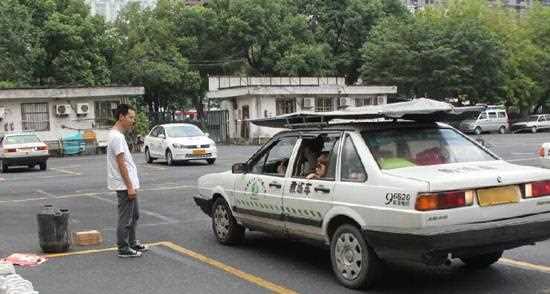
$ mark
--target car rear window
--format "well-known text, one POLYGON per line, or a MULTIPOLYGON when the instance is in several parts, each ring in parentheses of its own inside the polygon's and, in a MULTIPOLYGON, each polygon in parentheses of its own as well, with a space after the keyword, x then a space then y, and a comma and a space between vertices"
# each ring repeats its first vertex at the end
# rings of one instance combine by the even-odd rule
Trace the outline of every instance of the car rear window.
POLYGON ((452 129, 442 128, 434 128, 414 129, 404 128, 402 129, 381 130, 365 131, 361 133, 371 152, 381 169, 391 169, 415 166, 422 166, 453 163, 497 160, 490 154, 452 129))
POLYGON ((40 142, 40 139, 35 135, 19 135, 15 136, 7 136, 5 139, 4 145, 5 144, 20 144, 33 143, 40 142))

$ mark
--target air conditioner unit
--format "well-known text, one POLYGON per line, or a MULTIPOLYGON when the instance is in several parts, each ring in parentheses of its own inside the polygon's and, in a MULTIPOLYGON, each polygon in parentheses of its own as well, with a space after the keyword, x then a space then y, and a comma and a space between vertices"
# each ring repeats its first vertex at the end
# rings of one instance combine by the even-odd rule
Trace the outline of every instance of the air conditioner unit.
POLYGON ((305 109, 314 108, 315 106, 315 98, 307 97, 309 98, 303 98, 303 102, 302 107, 305 109))
POLYGON ((69 104, 57 104, 55 110, 56 108, 56 115, 61 116, 63 116, 68 115, 71 109, 71 105, 69 104))
POLYGON ((351 107, 355 106, 354 101, 355 103, 354 99, 347 97, 340 97, 339 100, 339 106, 342 107, 351 107))
POLYGON ((90 110, 90 106, 89 103, 78 103, 77 106, 77 114, 80 115, 86 115, 88 114, 90 110))

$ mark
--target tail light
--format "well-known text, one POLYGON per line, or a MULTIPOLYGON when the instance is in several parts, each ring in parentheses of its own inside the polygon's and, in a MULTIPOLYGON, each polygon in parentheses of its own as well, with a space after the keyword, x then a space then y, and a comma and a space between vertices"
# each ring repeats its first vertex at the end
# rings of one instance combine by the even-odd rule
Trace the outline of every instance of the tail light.
POLYGON ((540 157, 544 157, 545 156, 545 152, 544 147, 540 147, 538 150, 538 154, 540 157))
POLYGON ((17 152, 17 149, 13 148, 6 149, 6 152, 9 153, 13 153, 17 152))
POLYGON ((550 196, 550 180, 545 180, 547 181, 540 181, 529 183, 525 185, 525 198, 531 198, 545 196, 550 196))
POLYGON ((40 146, 36 149, 40 151, 48 150, 48 147, 46 146, 40 146))
POLYGON ((474 192, 472 191, 449 191, 447 192, 423 193, 418 195, 416 199, 415 209, 421 211, 425 211, 445 209, 461 207, 468 206, 472 205, 474 192))

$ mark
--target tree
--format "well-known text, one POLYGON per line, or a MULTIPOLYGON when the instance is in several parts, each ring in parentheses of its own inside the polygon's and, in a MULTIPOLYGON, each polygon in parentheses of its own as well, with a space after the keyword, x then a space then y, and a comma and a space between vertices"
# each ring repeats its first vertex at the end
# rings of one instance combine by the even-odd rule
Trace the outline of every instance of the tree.
POLYGON ((403 20, 392 18, 385 20, 374 29, 369 41, 362 51, 365 63, 361 69, 363 79, 370 83, 396 84, 401 95, 426 96, 439 99, 454 97, 464 97, 473 102, 500 102, 499 94, 503 83, 504 60, 504 51, 501 43, 496 34, 483 23, 479 15, 489 10, 486 6, 481 6, 474 0, 469 7, 466 2, 456 6, 452 0, 447 7, 428 8, 413 19, 403 20), (472 7, 477 7, 478 11, 474 15, 472 7))
POLYGON ((344 0, 340 1, 324 0, 299 0, 297 5, 300 9, 300 13, 308 17, 310 28, 313 32, 318 42, 329 46, 337 74, 345 77, 348 84, 356 82, 360 74, 359 69, 362 63, 360 50, 368 39, 369 34, 374 26, 385 17, 389 16, 393 16, 397 18, 405 18, 409 17, 409 13, 399 0, 344 0))

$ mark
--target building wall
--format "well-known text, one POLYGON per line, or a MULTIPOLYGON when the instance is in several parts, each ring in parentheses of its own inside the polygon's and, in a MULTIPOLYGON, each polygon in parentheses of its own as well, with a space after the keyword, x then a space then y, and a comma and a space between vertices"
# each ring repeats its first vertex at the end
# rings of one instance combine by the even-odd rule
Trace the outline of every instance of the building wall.
POLYGON ((95 101, 111 101, 122 102, 122 98, 108 97, 110 98, 96 98, 92 99, 88 98, 58 99, 34 99, 14 100, 12 99, 0 101, 0 108, 4 108, 4 116, 0 124, 0 133, 9 132, 18 132, 23 131, 22 112, 22 103, 48 103, 49 121, 49 131, 39 131, 35 132, 43 141, 56 141, 61 139, 66 135, 81 130, 94 130, 98 141, 102 145, 107 140, 108 129, 99 129, 96 127, 95 106, 95 101), (66 116, 60 116, 56 115, 56 104, 67 104, 71 105, 71 109, 66 116), (87 115, 77 115, 76 110, 77 103, 88 103, 89 111, 87 115))

